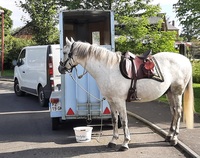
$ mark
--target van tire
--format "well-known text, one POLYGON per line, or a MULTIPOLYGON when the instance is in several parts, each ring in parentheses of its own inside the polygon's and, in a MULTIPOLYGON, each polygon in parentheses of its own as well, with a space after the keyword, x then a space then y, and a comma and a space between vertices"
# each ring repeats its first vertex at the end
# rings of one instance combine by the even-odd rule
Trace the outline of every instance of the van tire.
POLYGON ((25 92, 21 91, 19 87, 19 83, 18 80, 15 80, 14 83, 14 91, 17 96, 24 96, 25 94, 25 92))
POLYGON ((42 86, 40 86, 38 92, 38 96, 39 102, 42 107, 47 107, 48 105, 48 101, 49 103, 48 99, 45 98, 45 94, 42 86))

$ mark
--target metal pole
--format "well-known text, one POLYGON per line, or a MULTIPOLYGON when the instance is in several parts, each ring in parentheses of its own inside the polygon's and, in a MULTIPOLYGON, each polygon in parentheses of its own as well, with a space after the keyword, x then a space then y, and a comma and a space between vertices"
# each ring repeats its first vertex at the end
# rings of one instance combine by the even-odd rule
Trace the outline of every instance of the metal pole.
POLYGON ((2 43, 1 48, 1 76, 3 76, 4 64, 4 10, 0 10, 0 11, 2 18, 2 29, 1 34, 2 32, 1 39, 1 45, 2 43))
POLYGON ((1 61, 2 66, 0 67, 2 67, 2 71, 1 74, 3 77, 4 65, 4 12, 2 12, 2 48, 1 61))

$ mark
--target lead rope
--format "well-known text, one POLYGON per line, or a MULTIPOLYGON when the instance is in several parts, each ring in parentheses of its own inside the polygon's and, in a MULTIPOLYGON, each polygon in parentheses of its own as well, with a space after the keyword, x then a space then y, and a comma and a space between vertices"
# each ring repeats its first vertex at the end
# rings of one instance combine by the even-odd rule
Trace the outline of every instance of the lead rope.
MULTIPOLYGON (((95 99, 101 102, 101 105, 103 105, 103 100, 105 100, 105 98, 102 98, 101 100, 90 93, 78 83, 72 75, 72 73, 69 73, 70 76, 79 87, 88 94, 95 99)), ((101 116, 101 125, 98 138, 97 137, 97 142, 100 143, 100 141, 99 140, 102 134, 103 119, 101 116)), ((80 78, 84 77, 82 76, 85 75, 87 72, 86 73, 81 75, 82 77, 80 78)), ((78 79, 79 77, 77 73, 78 79)))
POLYGON ((77 68, 75 67, 77 77, 79 78, 77 79, 81 79, 87 72, 85 68, 82 75, 78 75, 77 68))

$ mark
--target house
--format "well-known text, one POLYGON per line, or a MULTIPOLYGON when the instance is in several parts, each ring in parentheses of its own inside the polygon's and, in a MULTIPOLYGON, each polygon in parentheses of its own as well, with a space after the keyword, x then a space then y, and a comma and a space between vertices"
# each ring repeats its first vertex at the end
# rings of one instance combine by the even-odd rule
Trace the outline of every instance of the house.
POLYGON ((32 27, 31 23, 29 23, 14 33, 13 34, 14 37, 19 38, 28 39, 32 39, 33 35, 32 27))
POLYGON ((150 25, 157 24, 160 20, 164 21, 162 22, 161 31, 175 31, 177 34, 177 39, 179 36, 179 30, 176 26, 175 28, 175 23, 174 19, 172 22, 167 21, 165 14, 166 13, 160 13, 158 16, 154 17, 150 17, 149 20, 150 25))

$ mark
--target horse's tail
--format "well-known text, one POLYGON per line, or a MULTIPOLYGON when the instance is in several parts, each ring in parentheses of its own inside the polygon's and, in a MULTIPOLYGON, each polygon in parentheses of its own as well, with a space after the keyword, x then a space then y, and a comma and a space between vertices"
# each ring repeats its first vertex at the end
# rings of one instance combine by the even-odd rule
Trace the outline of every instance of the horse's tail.
POLYGON ((186 124, 186 126, 188 129, 192 129, 194 125, 194 101, 193 86, 192 76, 191 76, 189 81, 187 85, 184 93, 183 106, 183 119, 186 124))

